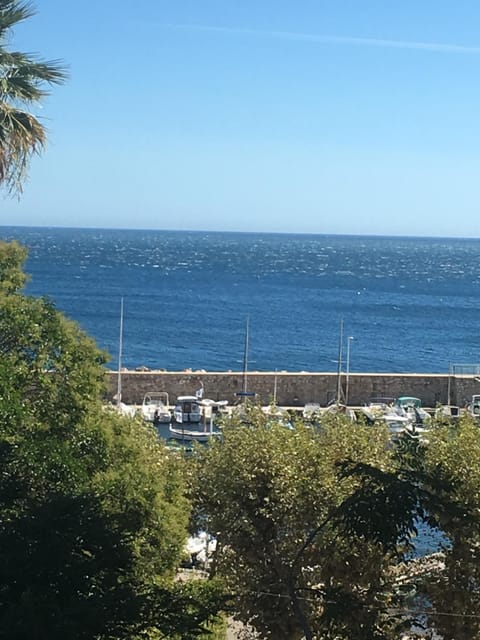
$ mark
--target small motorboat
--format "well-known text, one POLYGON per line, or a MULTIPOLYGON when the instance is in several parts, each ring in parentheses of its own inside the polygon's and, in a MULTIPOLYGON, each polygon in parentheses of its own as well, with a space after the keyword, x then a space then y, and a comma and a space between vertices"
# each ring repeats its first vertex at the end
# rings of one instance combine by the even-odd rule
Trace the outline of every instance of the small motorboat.
POLYGON ((431 416, 421 405, 421 400, 418 398, 407 396, 397 397, 394 406, 395 412, 399 415, 409 418, 414 423, 417 425, 424 425, 431 420, 431 416))
POLYGON ((188 423, 197 423, 201 421, 202 415, 202 411, 197 396, 191 396, 188 395, 184 396, 178 396, 173 412, 175 422, 179 424, 188 423))
MULTIPOLYGON (((368 424, 372 425, 381 423, 385 423, 393 440, 395 440, 404 435, 410 436, 412 438, 419 438, 424 434, 425 430, 423 423, 416 411, 420 410, 419 401, 417 398, 403 397, 394 402, 393 398, 371 398, 365 406, 361 408, 361 412, 366 419, 368 424), (397 402, 401 400, 404 402, 397 402)), ((422 411, 429 417, 428 413, 423 410, 422 411)))
POLYGON ((304 406, 302 413, 302 417, 307 421, 311 420, 315 420, 320 415, 321 411, 321 404, 313 402, 307 402, 304 406))
POLYGON ((467 407, 467 410, 469 414, 473 417, 477 419, 480 418, 480 395, 472 395, 472 396, 471 400, 467 407))
POLYGON ((162 423, 166 424, 171 422, 171 413, 169 407, 169 400, 168 393, 164 392, 152 392, 145 394, 141 409, 142 415, 145 420, 157 424, 162 423))
POLYGON ((192 429, 187 429, 182 426, 176 427, 170 425, 169 430, 171 438, 178 440, 194 442, 200 442, 204 443, 209 441, 209 440, 214 434, 214 432, 208 431, 203 431, 192 429))

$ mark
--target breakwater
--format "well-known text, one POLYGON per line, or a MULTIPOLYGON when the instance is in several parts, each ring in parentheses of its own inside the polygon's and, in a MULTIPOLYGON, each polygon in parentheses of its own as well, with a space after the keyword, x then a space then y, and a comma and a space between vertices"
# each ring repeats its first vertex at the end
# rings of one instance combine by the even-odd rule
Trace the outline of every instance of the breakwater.
MULTIPOLYGON (((216 400, 228 400, 231 405, 240 399, 236 394, 246 389, 255 394, 255 400, 263 404, 269 404, 275 399, 277 404, 282 406, 301 407, 310 402, 316 402, 324 406, 336 398, 339 391, 343 402, 347 400, 349 405, 361 407, 370 397, 385 397, 412 396, 420 398, 424 406, 435 407, 438 403, 465 406, 473 394, 480 393, 480 378, 475 375, 362 373, 342 374, 339 380, 337 373, 285 372, 249 372, 245 378, 243 372, 214 372, 185 370, 181 372, 159 371, 142 371, 122 370, 121 375, 122 401, 128 404, 140 404, 145 393, 156 391, 167 392, 172 403, 178 395, 193 395, 199 389, 203 388, 204 396, 216 400)), ((107 375, 108 383, 107 400, 112 400, 118 389, 118 372, 108 371, 107 375)))

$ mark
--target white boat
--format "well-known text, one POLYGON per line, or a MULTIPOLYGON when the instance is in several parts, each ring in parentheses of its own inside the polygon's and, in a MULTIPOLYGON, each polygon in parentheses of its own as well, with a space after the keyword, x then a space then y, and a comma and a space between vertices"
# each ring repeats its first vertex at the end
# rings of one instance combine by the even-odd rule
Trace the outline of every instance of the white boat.
POLYGON ((395 401, 394 408, 398 415, 408 417, 412 423, 418 425, 424 425, 431 420, 430 414, 422 408, 420 399, 408 396, 397 397, 395 401))
POLYGON ((188 423, 197 423, 201 421, 202 413, 197 396, 184 396, 178 396, 173 412, 175 422, 179 424, 188 423))
POLYGON ((396 437, 405 434, 416 437, 425 431, 425 429, 417 426, 409 417, 387 412, 380 419, 385 422, 392 437, 396 437))
POLYGON ((303 418, 306 420, 313 420, 319 417, 321 410, 321 404, 313 402, 305 403, 302 413, 303 418))
POLYGON ((170 424, 169 430, 171 437, 177 440, 181 440, 199 442, 207 442, 213 436, 213 432, 208 431, 204 430, 204 431, 192 429, 187 429, 182 426, 180 427, 175 427, 170 424))
POLYGON ((141 411, 143 418, 147 421, 153 422, 155 424, 161 423, 166 424, 171 422, 171 415, 169 407, 169 400, 168 393, 164 392, 151 392, 144 395, 141 411))
POLYGON ((201 409, 202 417, 202 422, 205 424, 213 420, 217 415, 222 414, 227 414, 228 412, 227 408, 228 400, 222 400, 216 401, 212 399, 205 398, 197 401, 197 402, 201 409))
POLYGON ((395 438, 403 434, 414 435, 419 435, 420 430, 416 428, 416 423, 412 421, 411 416, 401 415, 395 408, 393 398, 371 398, 368 402, 366 406, 361 408, 361 412, 365 415, 369 424, 381 423, 385 423, 392 437, 395 438))
POLYGON ((352 422, 356 422, 357 418, 354 410, 342 403, 335 402, 331 404, 324 410, 324 414, 343 415, 352 422))
POLYGON ((472 395, 472 399, 468 405, 467 410, 470 415, 476 418, 480 418, 480 395, 472 395))
POLYGON ((134 417, 137 413, 137 407, 134 405, 128 405, 122 402, 120 402, 116 404, 116 408, 118 412, 122 415, 130 417, 134 417))
MULTIPOLYGON (((201 420, 192 420, 189 413, 185 418, 185 412, 174 417, 177 423, 182 418, 181 427, 170 426, 169 430, 172 438, 201 442, 206 442, 213 436, 219 433, 215 428, 214 421, 217 416, 228 416, 228 400, 198 399, 198 392, 194 403, 193 396, 179 397, 177 400, 177 406, 183 405, 185 409, 189 409, 188 404, 195 404, 200 412, 201 420), (184 428, 183 423, 202 423, 203 429, 197 428, 184 428), (181 402, 184 398, 188 398, 187 401, 181 402), (186 419, 190 416, 190 420, 186 419)), ((193 417, 197 416, 196 409, 193 417)))
POLYGON ((278 405, 273 404, 271 405, 261 407, 263 413, 267 416, 267 424, 272 425, 277 424, 291 430, 294 428, 291 419, 291 417, 287 409, 283 407, 279 407, 278 405))
POLYGON ((200 531, 194 536, 189 537, 184 549, 189 559, 187 562, 187 567, 192 568, 200 568, 207 569, 209 564, 212 560, 217 546, 217 539, 204 531, 200 531))
POLYGON ((365 406, 361 407, 360 410, 364 415, 369 423, 373 423, 380 418, 382 418, 386 415, 394 414, 393 415, 398 417, 398 413, 393 409, 394 402, 394 398, 378 397, 374 397, 369 399, 365 406))
POLYGON ((435 411, 435 418, 439 419, 457 420, 460 416, 460 407, 456 405, 452 405, 446 404, 448 405, 442 405, 438 407, 435 411))

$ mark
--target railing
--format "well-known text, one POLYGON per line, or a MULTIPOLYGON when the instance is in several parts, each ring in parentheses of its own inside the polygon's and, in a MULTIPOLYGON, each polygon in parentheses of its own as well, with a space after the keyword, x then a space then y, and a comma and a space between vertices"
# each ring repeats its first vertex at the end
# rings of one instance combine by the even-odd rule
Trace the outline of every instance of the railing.
POLYGON ((465 375, 480 376, 480 364, 465 364, 451 363, 449 369, 449 375, 454 376, 459 375, 457 376, 465 375))

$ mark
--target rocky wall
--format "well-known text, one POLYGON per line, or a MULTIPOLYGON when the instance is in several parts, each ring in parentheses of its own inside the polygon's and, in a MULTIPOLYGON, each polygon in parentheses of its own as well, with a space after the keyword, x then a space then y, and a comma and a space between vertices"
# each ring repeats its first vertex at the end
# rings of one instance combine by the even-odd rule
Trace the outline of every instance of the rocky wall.
MULTIPOLYGON (((268 404, 276 397, 277 404, 284 406, 303 406, 309 402, 316 402, 324 406, 339 396, 353 406, 360 406, 373 397, 385 397, 412 396, 420 398, 424 406, 433 407, 438 403, 464 406, 474 393, 480 393, 480 379, 470 376, 450 376, 446 374, 417 374, 357 373, 341 376, 340 383, 336 373, 251 372, 247 374, 246 387, 248 392, 256 393, 255 399, 262 404, 268 404)), ((230 404, 240 401, 236 394, 246 388, 243 372, 216 372, 194 371, 175 372, 161 371, 122 371, 121 376, 122 401, 128 404, 141 404, 145 393, 153 391, 166 391, 172 404, 178 395, 194 395, 197 390, 203 388, 204 396, 216 400, 228 400, 230 404)), ((118 373, 111 371, 107 373, 108 385, 107 400, 113 400, 117 391, 118 373)))

